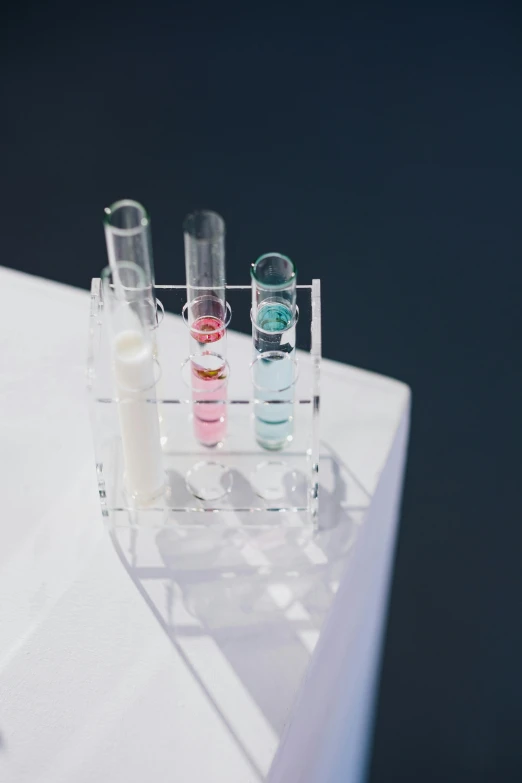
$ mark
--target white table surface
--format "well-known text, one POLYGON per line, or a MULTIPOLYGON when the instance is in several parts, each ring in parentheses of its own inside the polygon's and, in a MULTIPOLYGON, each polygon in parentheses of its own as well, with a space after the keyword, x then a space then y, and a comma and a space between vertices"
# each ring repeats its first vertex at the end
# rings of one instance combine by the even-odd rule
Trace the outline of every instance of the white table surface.
MULTIPOLYGON (((143 783, 258 783, 357 783, 364 776, 407 444, 410 394, 402 383, 326 360, 322 366, 322 441, 320 522, 325 529, 315 535, 307 529, 162 531, 119 532, 112 539, 103 525, 98 500, 85 388, 85 369, 89 300, 88 293, 0 268, 0 456, 3 498, 0 529, 0 780, 4 783, 143 783)), ((250 338, 231 334, 229 351, 250 338)), ((174 336, 180 325, 178 319, 166 317, 174 336)))

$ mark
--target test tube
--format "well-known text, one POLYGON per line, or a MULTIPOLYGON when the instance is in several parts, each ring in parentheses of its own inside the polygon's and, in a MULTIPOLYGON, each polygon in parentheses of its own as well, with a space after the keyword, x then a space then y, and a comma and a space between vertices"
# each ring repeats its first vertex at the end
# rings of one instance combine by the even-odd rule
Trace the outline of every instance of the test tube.
POLYGON ((204 445, 211 447, 221 443, 225 437, 227 425, 227 412, 226 397, 227 389, 226 330, 230 321, 231 311, 226 299, 225 244, 225 222, 217 213, 210 211, 197 211, 187 216, 183 224, 185 251, 187 302, 183 310, 183 317, 190 333, 190 359, 194 432, 197 439, 204 445))
POLYGON ((278 253, 269 253, 261 256, 251 266, 252 292, 252 329, 254 352, 253 374, 254 389, 281 389, 285 392, 274 392, 273 403, 255 407, 255 433, 258 444, 267 450, 279 450, 293 439, 293 409, 295 368, 296 322, 297 317, 296 296, 296 267, 288 257, 278 253), (281 361, 286 354, 289 360, 281 361), (284 398, 285 404, 277 404, 284 398))
POLYGON ((109 263, 114 275, 120 262, 133 263, 140 269, 140 278, 143 282, 143 289, 139 295, 145 321, 150 329, 155 329, 157 323, 156 316, 156 302, 154 290, 154 273, 150 227, 150 219, 144 207, 136 201, 127 199, 115 202, 104 210, 104 226, 109 263))
POLYGON ((108 323, 110 350, 117 403, 123 454, 125 491, 132 501, 146 505, 164 491, 166 482, 160 438, 159 418, 155 396, 156 368, 148 319, 149 311, 148 287, 140 269, 135 263, 122 261, 105 268, 102 273, 102 288, 104 309, 108 323))
MULTIPOLYGON (((123 263, 133 263, 139 268, 140 278, 143 282, 143 293, 139 292, 144 321, 151 332, 151 339, 154 358, 158 360, 158 345, 156 329, 158 325, 157 310, 157 301, 154 288, 155 283, 151 236, 150 219, 146 210, 139 202, 125 198, 104 209, 104 226, 109 265, 115 275, 117 265, 123 263)), ((158 406, 163 446, 167 441, 167 428, 163 413, 162 407, 158 406)), ((158 396, 162 397, 161 389, 158 389, 158 396)))

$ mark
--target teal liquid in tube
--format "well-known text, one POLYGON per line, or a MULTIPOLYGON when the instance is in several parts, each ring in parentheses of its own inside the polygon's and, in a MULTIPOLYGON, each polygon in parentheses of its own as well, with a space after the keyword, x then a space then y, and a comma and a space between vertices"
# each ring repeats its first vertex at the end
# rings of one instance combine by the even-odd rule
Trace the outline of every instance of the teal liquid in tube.
POLYGON ((292 440, 294 427, 295 337, 296 308, 295 303, 295 267, 289 259, 279 254, 269 254, 260 258, 252 267, 252 280, 253 302, 252 311, 254 355, 253 378, 255 398, 259 402, 255 406, 255 433, 258 444, 268 450, 280 450, 292 440))

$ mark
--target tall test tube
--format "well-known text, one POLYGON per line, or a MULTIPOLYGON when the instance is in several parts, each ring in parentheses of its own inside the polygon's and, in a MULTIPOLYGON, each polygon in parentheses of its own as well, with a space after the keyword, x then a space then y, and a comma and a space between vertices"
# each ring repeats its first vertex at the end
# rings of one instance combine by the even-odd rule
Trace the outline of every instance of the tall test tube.
POLYGON ((183 314, 190 336, 190 360, 194 432, 196 437, 203 445, 214 446, 222 442, 226 434, 227 422, 226 397, 227 389, 226 330, 230 321, 231 310, 226 301, 225 244, 225 223, 217 213, 210 211, 199 211, 189 214, 183 223, 185 252, 187 299, 183 314))
POLYGON ((296 267, 288 257, 278 253, 268 253, 260 257, 251 266, 252 294, 252 329, 254 352, 254 389, 282 389, 273 393, 273 405, 267 404, 256 406, 255 419, 256 441, 267 450, 280 450, 293 438, 293 401, 295 374, 295 356, 297 311, 296 302, 296 267), (290 359, 282 362, 285 355, 290 359), (278 404, 284 399, 286 404, 278 404))
MULTIPOLYGON (((109 265, 113 273, 116 275, 117 265, 123 263, 133 263, 138 267, 144 290, 140 295, 144 321, 150 330, 153 354, 156 360, 158 359, 157 324, 157 301, 154 288, 155 283, 150 220, 148 213, 139 202, 129 199, 116 201, 104 210, 104 227, 109 265)), ((162 435, 162 445, 167 442, 166 423, 163 416, 162 407, 158 405, 158 410, 162 435)), ((162 396, 160 387, 157 396, 162 396)))
POLYGON ((155 397, 156 367, 148 319, 149 311, 148 289, 139 267, 131 262, 117 262, 113 269, 106 267, 102 273, 102 288, 104 307, 108 324, 114 382, 117 399, 124 465, 124 484, 127 494, 138 504, 147 504, 165 490, 165 481, 157 405, 155 397))

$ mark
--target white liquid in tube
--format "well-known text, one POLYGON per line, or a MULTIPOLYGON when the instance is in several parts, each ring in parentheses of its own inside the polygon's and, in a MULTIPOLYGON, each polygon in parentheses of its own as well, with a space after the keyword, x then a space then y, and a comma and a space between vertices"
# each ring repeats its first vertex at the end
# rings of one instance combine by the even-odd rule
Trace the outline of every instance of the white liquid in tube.
POLYGON ((132 329, 128 329, 118 332, 113 341, 113 360, 122 442, 125 474, 124 479, 126 491, 134 498, 144 502, 151 500, 163 491, 165 484, 157 403, 148 401, 155 396, 154 361, 150 344, 146 342, 140 332, 132 329))

